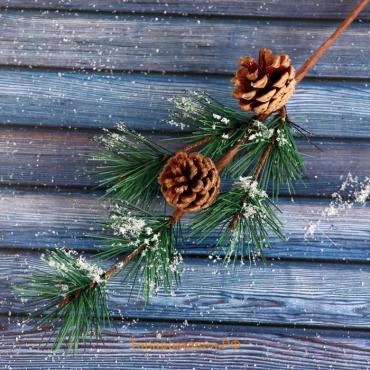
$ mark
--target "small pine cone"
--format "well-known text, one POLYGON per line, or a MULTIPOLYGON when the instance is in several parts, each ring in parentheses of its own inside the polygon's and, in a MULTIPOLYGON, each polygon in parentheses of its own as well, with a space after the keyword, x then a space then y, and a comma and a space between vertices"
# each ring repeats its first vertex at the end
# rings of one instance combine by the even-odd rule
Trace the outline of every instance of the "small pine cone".
POLYGON ((158 181, 161 187, 161 191, 166 201, 176 209, 180 209, 186 212, 192 212, 206 208, 211 205, 219 193, 221 180, 217 168, 211 159, 199 153, 193 153, 189 154, 185 152, 180 151, 170 158, 160 174, 158 181))
POLYGON ((231 82, 235 85, 233 96, 239 100, 239 105, 241 109, 255 113, 259 115, 268 115, 281 109, 293 95, 296 83, 295 78, 295 70, 291 63, 290 57, 286 54, 280 55, 273 55, 270 49, 260 49, 258 63, 250 56, 242 57, 240 61, 240 67, 231 82))

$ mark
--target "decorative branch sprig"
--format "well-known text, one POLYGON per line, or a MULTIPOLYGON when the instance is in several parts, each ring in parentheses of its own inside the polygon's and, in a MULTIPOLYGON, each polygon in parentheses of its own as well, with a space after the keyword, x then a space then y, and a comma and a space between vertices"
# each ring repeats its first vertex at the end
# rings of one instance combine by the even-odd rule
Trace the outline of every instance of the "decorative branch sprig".
POLYGON ((186 212, 202 211, 192 222, 193 233, 203 238, 215 229, 221 229, 219 245, 226 247, 226 259, 248 256, 250 261, 261 254, 264 247, 270 247, 269 235, 272 231, 278 238, 284 238, 281 224, 274 211, 276 207, 266 194, 271 185, 273 198, 277 197, 281 183, 287 183, 290 190, 294 181, 301 177, 303 162, 297 150, 291 130, 297 127, 287 118, 285 106, 298 84, 333 42, 368 4, 370 0, 362 0, 328 40, 319 47, 296 74, 288 55, 273 55, 269 49, 260 49, 258 62, 250 56, 243 57, 232 81, 235 86, 233 94, 239 101, 239 107, 249 113, 228 108, 208 96, 196 93, 175 100, 175 109, 170 123, 183 127, 190 126, 194 132, 185 139, 190 143, 175 154, 122 125, 117 126, 119 132, 110 132, 96 139, 105 149, 92 158, 97 161, 101 184, 114 199, 125 201, 116 205, 103 230, 111 233, 100 237, 100 258, 104 260, 124 256, 105 271, 70 251, 58 250, 48 253, 44 259, 49 269, 33 273, 26 284, 19 288, 21 295, 38 306, 32 317, 40 316, 39 324, 61 325, 54 345, 57 350, 66 340, 70 350, 76 350, 80 342, 101 334, 101 329, 109 319, 106 284, 113 275, 126 273, 124 278, 140 276, 145 297, 157 292, 161 285, 169 290, 179 278, 178 268, 181 258, 176 248, 180 229, 179 222, 186 212), (160 191, 167 203, 175 208, 170 216, 153 214, 141 208, 149 208, 160 191), (220 174, 223 170, 231 178, 239 178, 229 190, 222 192, 220 174), (200 147, 199 153, 191 152, 200 147))
POLYGON ((95 139, 104 149, 92 156, 91 160, 96 161, 97 165, 96 171, 100 180, 100 186, 106 188, 106 193, 112 196, 116 199, 125 199, 126 201, 134 204, 138 202, 143 206, 148 205, 159 192, 157 178, 168 157, 172 154, 169 150, 147 139, 139 133, 126 127, 123 123, 116 125, 117 132, 106 130, 104 135, 95 136, 95 139))
POLYGON ((111 321, 107 303, 107 294, 105 281, 103 277, 103 271, 97 266, 89 263, 82 257, 77 257, 76 252, 57 249, 49 252, 42 258, 48 269, 39 270, 32 273, 25 284, 16 288, 29 307, 37 307, 30 315, 30 319, 35 319, 39 325, 48 324, 54 329, 60 328, 54 344, 54 350, 58 350, 66 340, 70 351, 77 351, 80 342, 89 342, 95 337, 101 340, 101 329, 111 321))

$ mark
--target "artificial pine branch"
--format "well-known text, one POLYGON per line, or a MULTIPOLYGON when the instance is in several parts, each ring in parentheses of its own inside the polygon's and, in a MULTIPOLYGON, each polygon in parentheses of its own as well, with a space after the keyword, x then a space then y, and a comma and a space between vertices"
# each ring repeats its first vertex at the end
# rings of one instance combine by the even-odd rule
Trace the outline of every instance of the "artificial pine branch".
POLYGON ((58 249, 47 253, 42 259, 48 266, 48 270, 42 270, 33 272, 26 283, 17 289, 23 299, 27 301, 30 306, 36 306, 35 310, 30 317, 37 320, 38 325, 49 324, 53 327, 61 327, 54 343, 54 350, 58 351, 66 340, 70 351, 77 351, 80 342, 90 341, 94 336, 101 340, 101 330, 110 320, 109 311, 107 305, 107 292, 101 269, 95 265, 90 264, 82 257, 77 258, 75 252, 58 249))
MULTIPOLYGON (((35 320, 41 315, 37 321, 39 325, 49 324, 54 327, 59 325, 59 331, 53 348, 57 351, 61 348, 63 342, 67 341, 69 350, 76 351, 81 341, 90 341, 94 336, 101 340, 101 328, 110 322, 110 317, 107 302, 106 282, 136 259, 126 277, 141 273, 143 285, 143 294, 145 298, 156 292, 162 284, 167 290, 171 288, 174 280, 179 283, 178 266, 181 261, 181 255, 176 251, 175 246, 174 224, 180 215, 176 214, 168 219, 156 230, 145 224, 136 225, 136 233, 141 227, 147 236, 138 243, 133 242, 129 253, 119 261, 104 271, 95 265, 90 264, 82 257, 77 258, 75 251, 57 250, 49 252, 43 259, 47 264, 49 269, 45 271, 34 272, 22 287, 16 288, 24 300, 30 300, 29 306, 34 304, 37 308, 30 317, 35 320)), ((127 244, 128 234, 121 239, 117 238, 111 247, 116 248, 120 251, 128 251, 127 244)), ((133 226, 132 221, 137 223, 139 219, 131 220, 128 226, 126 216, 122 214, 123 218, 120 231, 117 218, 112 221, 121 233, 124 226, 127 233, 129 226, 133 226)))
MULTIPOLYGON (((141 276, 143 296, 147 299, 153 294, 162 286, 168 291, 172 288, 174 280, 177 283, 179 279, 178 265, 181 261, 181 255, 177 252, 175 247, 177 238, 175 226, 175 222, 163 215, 154 215, 139 208, 126 203, 116 203, 110 216, 104 228, 107 232, 107 235, 100 236, 101 242, 98 247, 103 250, 96 256, 102 259, 107 259, 139 250, 136 261, 125 275, 125 279, 134 276, 141 276)), ((106 277, 111 275, 112 271, 103 275, 106 277)), ((120 268, 113 272, 125 271, 120 268)))
POLYGON ((201 240, 205 238, 216 229, 220 231, 217 246, 226 248, 225 258, 227 262, 234 256, 234 260, 240 255, 242 262, 246 255, 250 261, 262 255, 263 248, 270 247, 268 231, 273 231, 277 237, 283 239, 284 237, 281 224, 274 212, 275 205, 269 200, 265 191, 258 188, 258 183, 250 177, 245 178, 241 177, 239 181, 235 183, 231 189, 221 194, 214 204, 195 217, 192 222, 192 230, 193 236, 197 235, 201 235, 201 240))
POLYGON ((182 150, 186 151, 191 150, 200 145, 204 146, 199 152, 211 158, 215 161, 219 160, 226 153, 239 142, 241 141, 250 130, 254 130, 256 122, 256 116, 252 114, 233 109, 226 106, 204 93, 196 92, 187 92, 189 93, 185 96, 172 99, 174 105, 174 109, 172 113, 172 118, 168 123, 183 127, 188 127, 192 129, 192 134, 181 139, 191 143, 182 150))
MULTIPOLYGON (((284 238, 280 223, 274 213, 274 205, 267 197, 267 193, 263 190, 259 189, 257 179, 277 142, 277 135, 281 127, 277 126, 272 131, 271 139, 264 148, 252 177, 240 178, 240 180, 233 186, 231 190, 221 194, 215 203, 194 219, 192 223, 192 228, 195 235, 201 233, 206 237, 215 229, 220 229, 220 234, 218 246, 227 247, 227 251, 225 257, 228 262, 233 254, 235 259, 239 251, 242 261, 247 250, 250 261, 254 258, 262 255, 262 248, 270 246, 268 230, 273 231, 280 239, 284 238)), ((240 142, 219 161, 217 165, 220 171, 230 163, 237 152, 251 137, 251 135, 246 135, 243 141, 240 142)), ((285 108, 280 119, 285 121, 285 108)))
POLYGON ((291 193, 294 191, 294 183, 298 180, 302 180, 302 174, 304 165, 300 154, 296 146, 291 130, 291 124, 284 112, 283 117, 280 113, 274 116, 268 126, 261 123, 259 130, 249 136, 248 140, 241 146, 240 151, 242 155, 235 159, 225 170, 228 177, 237 178, 240 176, 251 175, 261 172, 260 187, 266 190, 271 188, 272 196, 276 199, 279 193, 280 186, 285 183, 291 193))
MULTIPOLYGON (((220 242, 228 245, 227 259, 237 255, 239 248, 252 259, 255 251, 260 252, 264 246, 269 246, 268 232, 272 231, 279 237, 283 237, 280 223, 274 213, 274 204, 269 201, 265 189, 272 176, 273 190, 276 194, 283 179, 289 183, 298 178, 302 167, 302 162, 298 154, 290 131, 291 125, 285 116, 268 119, 270 115, 284 106, 293 93, 294 89, 330 45, 348 26, 370 1, 362 0, 335 32, 309 59, 296 75, 288 55, 274 56, 269 49, 261 49, 258 63, 250 56, 244 57, 233 81, 236 86, 234 94, 240 101, 240 108, 259 114, 257 116, 233 110, 203 95, 195 94, 177 101, 174 124, 193 127, 194 132, 179 158, 178 165, 168 171, 168 178, 161 179, 161 190, 170 204, 175 203, 179 205, 169 218, 142 215, 146 229, 138 231, 134 243, 126 225, 125 234, 117 226, 117 222, 127 222, 127 214, 117 213, 108 226, 118 233, 104 240, 102 256, 109 257, 124 253, 124 257, 105 271, 66 251, 51 252, 46 259, 50 270, 33 274, 28 283, 20 289, 22 294, 41 306, 33 315, 43 315, 39 324, 60 322, 61 326, 55 347, 59 349, 64 339, 68 341, 70 349, 77 349, 80 340, 90 339, 93 334, 100 336, 101 326, 109 317, 106 301, 106 281, 131 263, 132 271, 142 272, 145 296, 155 292, 161 283, 170 288, 173 278, 177 279, 176 266, 180 259, 176 251, 176 225, 186 211, 209 207, 193 221, 194 232, 209 232, 218 226, 224 227, 220 242), (219 188, 218 173, 231 164, 228 170, 233 176, 245 171, 252 172, 252 176, 240 178, 232 189, 220 195, 214 204, 210 206, 219 188), (190 151, 202 145, 201 152, 215 160, 216 165, 207 157, 185 155, 190 151), (200 195, 205 203, 191 204, 200 195)), ((132 203, 148 205, 158 190, 157 179, 164 166, 169 166, 172 153, 123 126, 119 126, 120 133, 110 133, 105 137, 97 138, 106 150, 93 158, 103 164, 98 168, 102 176, 101 185, 108 187, 107 193, 132 203), (127 140, 126 135, 135 140, 127 140)))
POLYGON ((94 138, 105 149, 92 156, 91 160, 98 162, 96 171, 100 179, 100 186, 107 188, 106 193, 119 200, 123 199, 133 204, 139 202, 144 206, 150 203, 158 194, 157 178, 165 162, 172 153, 163 147, 152 142, 140 134, 133 130, 129 129, 124 124, 116 124, 117 133, 107 130, 105 134, 97 136, 94 138))

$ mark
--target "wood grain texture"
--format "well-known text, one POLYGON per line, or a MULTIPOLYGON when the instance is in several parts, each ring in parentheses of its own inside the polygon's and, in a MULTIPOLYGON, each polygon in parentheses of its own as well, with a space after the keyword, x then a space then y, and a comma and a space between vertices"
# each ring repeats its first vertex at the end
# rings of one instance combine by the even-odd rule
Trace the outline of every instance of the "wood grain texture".
MULTIPOLYGON (((139 129, 178 130, 163 122, 168 118, 168 111, 172 106, 167 100, 172 97, 184 94, 186 90, 203 90, 228 105, 236 108, 236 101, 231 96, 232 85, 227 77, 208 77, 196 76, 158 75, 91 73, 56 72, 9 70, 0 70, 0 123, 7 124, 55 126, 92 128, 111 127, 118 121, 124 121, 131 127, 139 129)), ((307 80, 300 85, 288 106, 289 114, 294 121, 317 136, 326 137, 353 137, 370 138, 370 85, 366 82, 351 82, 307 80)))
MULTIPOLYGON (((77 14, 53 14, 38 12, 23 12, 9 11, 1 13, 0 32, 0 64, 11 66, 56 67, 95 70, 110 70, 174 72, 178 73, 185 72, 224 74, 234 73, 240 56, 246 53, 256 54, 259 47, 272 47, 277 52, 290 54, 295 65, 299 67, 313 50, 321 44, 335 29, 336 23, 301 21, 233 20, 205 19, 200 21, 192 18, 170 17, 100 16, 85 13, 77 14)), ((315 76, 369 78, 368 58, 370 37, 367 24, 357 23, 351 27, 319 62, 310 75, 315 76)))
MULTIPOLYGON (((370 266, 370 207, 355 207, 334 218, 324 219, 322 213, 330 200, 281 198, 280 205, 288 240, 284 243, 273 238, 266 264, 228 269, 208 258, 217 239, 216 232, 201 244, 187 239, 182 248, 185 261, 181 287, 172 295, 161 292, 147 305, 137 297, 138 287, 129 301, 131 282, 123 287, 118 276, 110 282, 112 311, 118 324, 118 331, 105 331, 106 345, 98 343, 75 356, 52 356, 48 348, 42 347, 44 334, 27 326, 19 326, 15 317, 24 318, 28 309, 14 295, 11 287, 40 265, 40 252, 58 245, 94 252, 97 241, 89 235, 99 232, 96 224, 108 215, 108 201, 100 198, 102 192, 86 191, 97 182, 85 173, 92 168, 86 157, 97 147, 89 140, 99 127, 110 127, 122 120, 139 130, 175 131, 160 121, 167 117, 169 106, 167 99, 188 89, 202 89, 233 106, 229 76, 235 71, 240 54, 257 53, 258 47, 271 47, 277 52, 290 53, 297 68, 318 45, 331 34, 338 22, 326 20, 340 18, 354 5, 355 0, 341 1, 267 0, 263 2, 214 0, 154 1, 0 0, 0 7, 29 9, 25 11, 6 10, 0 11, 0 65, 8 67, 0 71, 0 157, 0 367, 16 369, 62 368, 190 368, 237 369, 247 367, 279 369, 285 367, 301 369, 334 367, 340 369, 370 368, 370 266), (129 343, 131 336, 149 340, 167 339, 178 340, 217 340, 231 336, 241 341, 241 349, 215 352, 157 351, 143 353, 131 351, 129 343), (304 240, 305 227, 320 220, 315 239, 304 240), (74 11, 69 13, 36 10, 55 9, 74 11), (121 317, 148 322, 121 322, 121 317), (37 189, 43 186, 57 186, 53 189, 37 189), (129 13, 144 13, 143 18, 129 13), (13 186, 29 187, 21 191, 13 186), (201 15, 187 18, 182 14, 201 15)), ((370 147, 369 23, 354 23, 312 72, 311 78, 302 84, 289 106, 293 119, 319 138, 322 152, 300 141, 301 151, 312 156, 306 159, 306 189, 298 186, 298 195, 330 195, 349 170, 360 177, 368 175, 370 147)), ((370 19, 370 8, 362 19, 370 19)))
POLYGON ((94 369, 104 363, 104 368, 121 369, 163 369, 164 364, 169 369, 176 370, 194 368, 231 369, 258 368, 279 369, 287 367, 303 370, 310 368, 328 368, 332 366, 336 369, 369 369, 369 333, 351 331, 273 328, 261 328, 250 326, 141 322, 117 322, 117 331, 105 331, 102 343, 95 343, 92 348, 85 348, 76 355, 53 354, 49 351, 50 345, 47 340, 51 333, 38 331, 28 325, 18 326, 15 318, 0 320, 1 341, 0 352, 3 366, 15 369, 59 369, 63 368, 94 369), (239 349, 228 348, 213 350, 132 350, 131 338, 140 343, 149 342, 155 343, 216 342, 221 348, 223 340, 236 340, 241 344, 239 349))
MULTIPOLYGON (((2 128, 0 132, 0 164, 2 171, 0 178, 0 184, 5 185, 53 186, 66 187, 94 187, 98 185, 98 179, 92 175, 96 163, 89 161, 89 156, 100 149, 93 139, 94 135, 100 134, 102 131, 90 131, 58 130, 38 128, 2 128)), ((305 160, 305 166, 304 183, 298 182, 296 186, 296 195, 312 196, 329 196, 340 187, 343 179, 350 172, 361 178, 368 176, 369 172, 370 143, 363 141, 333 140, 314 140, 316 147, 299 138, 298 146, 305 160)), ((154 140, 174 150, 180 149, 184 145, 180 136, 176 142, 161 142, 163 135, 148 135, 154 140)), ((230 186, 232 181, 224 179, 225 186, 230 186)), ((282 187, 282 194, 289 194, 288 189, 282 187)))
MULTIPOLYGON (((165 1, 145 0, 138 1, 136 0, 92 0, 0 0, 0 6, 8 8, 33 9, 48 9, 98 11, 133 13, 151 13, 172 14, 195 15, 206 15, 248 17, 279 17, 288 18, 340 19, 345 17, 356 4, 356 0, 334 0, 330 1, 320 0, 313 3, 306 0, 268 0, 262 2, 258 0, 209 0, 205 1, 199 0, 183 0, 180 2, 176 0, 165 1)), ((361 19, 370 19, 370 10, 365 10, 361 15, 361 19)))
MULTIPOLYGON (((185 258, 181 278, 182 284, 171 294, 160 293, 146 304, 138 295, 139 284, 135 284, 131 291, 133 282, 129 281, 122 287, 122 277, 116 276, 109 280, 110 298, 110 308, 114 316, 129 318, 153 318, 157 319, 216 323, 235 323, 276 324, 352 328, 363 328, 370 329, 370 302, 369 298, 370 266, 366 265, 320 264, 289 262, 271 262, 250 268, 246 266, 229 269, 206 259, 185 258)), ((12 288, 13 284, 21 284, 24 277, 36 268, 41 268, 43 264, 38 253, 32 252, 19 255, 14 250, 9 253, 2 251, 0 255, 0 285, 2 296, 1 313, 24 314, 27 310, 27 305, 20 302, 19 298, 15 297, 12 288)))
MULTIPOLYGON (((99 193, 90 194, 74 192, 70 193, 45 191, 19 191, 3 189, 0 193, 0 247, 25 248, 44 248, 62 246, 80 249, 89 249, 99 243, 90 235, 99 232, 98 223, 106 218, 108 211, 108 204, 101 199, 99 193)), ((279 204, 282 213, 281 217, 289 241, 283 242, 272 238, 273 249, 265 251, 266 256, 273 258, 324 259, 343 261, 347 260, 368 261, 370 257, 370 251, 368 247, 370 240, 370 207, 356 207, 346 212, 340 212, 339 216, 326 219, 320 215, 329 204, 329 200, 314 200, 296 199, 293 203, 287 199, 282 199, 279 204), (321 220, 316 231, 316 237, 304 240, 305 226, 321 220)), ((179 248, 186 254, 206 255, 217 252, 212 246, 215 245, 217 234, 216 229, 214 234, 207 240, 201 243, 197 242, 195 238, 185 241, 184 246, 179 248)))

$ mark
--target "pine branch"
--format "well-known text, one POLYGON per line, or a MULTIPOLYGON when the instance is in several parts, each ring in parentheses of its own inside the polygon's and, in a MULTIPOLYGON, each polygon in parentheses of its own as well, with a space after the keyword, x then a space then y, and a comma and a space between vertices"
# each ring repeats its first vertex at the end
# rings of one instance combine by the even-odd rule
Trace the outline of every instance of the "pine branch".
MULTIPOLYGON (((203 232, 207 237, 213 229, 221 228, 218 246, 229 246, 226 255, 226 260, 230 259, 233 254, 235 258, 240 250, 242 261, 247 248, 250 260, 262 254, 262 248, 270 246, 268 230, 272 231, 278 238, 284 238, 280 223, 274 213, 275 206, 267 197, 266 192, 258 187, 257 179, 261 174, 264 187, 269 183, 271 170, 266 171, 264 166, 273 167, 272 174, 273 189, 278 188, 283 177, 291 180, 296 173, 292 169, 296 164, 294 157, 286 155, 284 147, 288 145, 290 147, 294 144, 292 136, 286 137, 286 113, 285 108, 273 121, 272 128, 268 128, 262 124, 259 125, 261 129, 268 133, 268 140, 265 139, 264 132, 258 131, 248 135, 223 157, 217 164, 220 171, 228 165, 236 154, 253 136, 258 140, 262 137, 262 145, 259 145, 259 159, 254 166, 253 176, 244 178, 240 176, 240 181, 229 191, 221 194, 214 204, 194 219, 192 223, 193 235, 203 232), (275 167, 281 172, 276 172, 275 167), (287 171, 283 172, 284 167, 287 171)), ((249 152, 240 159, 248 163, 254 163, 256 153, 249 152), (248 161, 245 160, 244 156, 248 156, 248 161)), ((303 165, 298 154, 299 162, 299 171, 303 165)), ((236 161, 237 165, 241 164, 236 161)))
POLYGON ((192 236, 197 235, 202 235, 200 239, 203 240, 207 237, 215 230, 219 230, 219 236, 217 246, 222 248, 226 248, 225 255, 226 262, 234 256, 234 261, 239 254, 243 262, 244 256, 248 256, 250 261, 262 255, 263 248, 270 247, 269 236, 269 231, 271 231, 278 237, 282 239, 284 238, 280 222, 274 212, 275 205, 268 198, 266 192, 258 188, 256 181, 249 177, 246 178, 241 178, 230 190, 223 193, 219 196, 214 204, 194 218, 191 223, 192 229, 192 236))
MULTIPOLYGON (((76 252, 57 249, 47 254, 43 259, 50 269, 33 273, 23 285, 16 288, 22 297, 28 301, 28 305, 37 307, 29 319, 35 319, 39 326, 49 324, 54 327, 59 326, 59 330, 53 349, 58 351, 66 341, 70 351, 77 351, 80 342, 90 341, 95 337, 101 339, 101 329, 105 324, 111 322, 107 302, 106 282, 114 275, 126 270, 125 279, 141 274, 143 295, 146 300, 162 286, 168 292, 172 287, 174 281, 179 284, 179 265, 183 259, 176 249, 175 223, 182 217, 182 212, 176 210, 171 217, 151 216, 143 210, 144 219, 127 218, 126 208, 120 208, 115 211, 110 227, 117 232, 111 239, 105 239, 105 248, 111 249, 101 253, 112 256, 124 253, 124 257, 119 261, 104 271, 95 265, 90 264, 82 257, 77 258, 76 252)), ((131 209, 138 211, 138 207, 132 206, 131 209)))
POLYGON ((168 123, 184 127, 189 127, 193 129, 191 136, 182 138, 189 143, 189 150, 193 149, 193 143, 198 147, 198 142, 206 145, 199 151, 217 162, 220 158, 245 137, 246 133, 253 129, 256 122, 256 116, 252 114, 247 113, 227 107, 210 97, 204 93, 192 92, 188 92, 187 96, 173 99, 174 107, 172 114, 172 118, 168 123))
MULTIPOLYGON (((261 133, 252 130, 268 117, 256 117, 240 112, 234 111, 203 95, 194 94, 192 98, 179 101, 174 117, 179 117, 181 123, 195 128, 194 136, 189 138, 191 149, 204 144, 203 153, 218 161, 220 171, 226 167, 242 149, 248 149, 248 153, 259 159, 256 164, 253 177, 242 178, 231 190, 220 195, 216 202, 197 217, 193 223, 195 232, 202 231, 206 234, 222 224, 221 243, 228 243, 227 258, 236 257, 240 245, 244 256, 246 248, 251 259, 255 251, 260 252, 264 246, 269 245, 268 230, 273 231, 278 237, 282 237, 280 224, 273 211, 274 205, 268 200, 266 192, 258 187, 257 178, 266 186, 271 174, 280 183, 282 172, 288 181, 295 178, 303 165, 298 155, 288 126, 274 127, 270 140, 259 145, 250 142, 253 135, 261 133), (278 150, 288 143, 291 149, 278 150)), ((80 339, 90 340, 93 335, 100 336, 102 326, 109 317, 106 301, 105 282, 134 259, 138 259, 134 267, 144 262, 143 275, 150 293, 162 281, 170 287, 175 268, 171 262, 176 261, 174 226, 184 213, 177 209, 158 230, 158 245, 152 235, 139 245, 133 246, 126 242, 119 242, 118 247, 129 253, 120 261, 104 272, 68 251, 53 251, 45 258, 50 270, 35 272, 25 286, 18 289, 24 298, 33 300, 40 307, 32 316, 42 315, 39 324, 60 322, 61 326, 55 346, 58 350, 66 338, 70 349, 77 350, 80 339)), ((120 125, 120 134, 112 133, 97 140, 106 148, 92 159, 105 162, 99 167, 102 178, 101 185, 109 187, 107 192, 135 203, 141 198, 146 202, 150 201, 154 189, 158 190, 156 181, 160 170, 171 153, 131 130, 120 125), (125 135, 132 137, 135 141, 126 140, 125 135)), ((306 62, 296 76, 297 83, 302 79, 334 41, 369 3, 369 0, 362 0, 335 32, 306 62)), ((249 168, 248 158, 231 168, 231 172, 249 168)))
MULTIPOLYGON (((176 235, 174 227, 176 220, 171 217, 153 215, 145 211, 131 205, 126 203, 122 204, 116 204, 110 217, 104 229, 114 235, 105 235, 100 237, 102 241, 98 247, 103 250, 97 255, 101 259, 106 259, 129 253, 130 261, 136 257, 138 257, 134 267, 127 273, 125 278, 134 276, 140 272, 142 277, 142 287, 145 299, 148 299, 162 285, 167 292, 171 289, 173 281, 178 281, 178 272, 176 267, 181 260, 181 256, 176 250, 176 235)), ((114 273, 121 271, 122 267, 126 266, 128 261, 124 260, 116 264, 104 273, 104 278, 108 278, 114 273)))
POLYGON ((119 200, 123 199, 131 203, 138 203, 144 205, 148 205, 159 193, 157 178, 160 172, 171 153, 171 152, 145 138, 140 134, 132 130, 121 124, 116 125, 118 132, 114 132, 106 130, 106 134, 98 136, 94 139, 103 146, 103 150, 93 155, 91 159, 98 162, 96 173, 100 180, 100 186, 107 188, 106 193, 119 200))
POLYGON ((268 126, 264 125, 260 125, 260 130, 249 136, 248 141, 240 147, 240 151, 241 155, 234 160, 226 169, 226 176, 236 178, 247 175, 257 178, 260 174, 260 186, 267 191, 271 186, 272 195, 275 200, 278 196, 281 185, 285 183, 287 185, 290 192, 294 192, 294 182, 302 179, 302 174, 304 165, 295 143, 291 130, 290 121, 278 115, 273 117, 268 126))
POLYGON ((31 314, 31 319, 37 319, 38 325, 49 324, 53 327, 61 326, 53 347, 57 352, 61 347, 66 340, 70 351, 77 351, 80 341, 90 341, 95 337, 101 339, 101 328, 111 321, 107 305, 107 295, 105 282, 102 278, 102 270, 95 265, 91 265, 82 257, 77 258, 75 252, 58 249, 47 253, 43 258, 48 266, 48 270, 42 270, 32 273, 27 282, 22 286, 16 287, 22 298, 28 301, 28 305, 34 305, 37 309, 31 314), (68 300, 68 304, 62 303, 68 300), (66 298, 73 297, 73 299, 66 298))
MULTIPOLYGON (((278 191, 280 184, 284 178, 287 180, 288 185, 299 176, 303 167, 303 163, 296 149, 292 136, 287 133, 288 128, 286 127, 287 117, 285 107, 280 113, 278 123, 274 128, 270 142, 265 147, 255 168, 254 173, 251 178, 257 185, 257 179, 262 172, 262 180, 260 180, 260 185, 262 182, 262 188, 266 188, 270 179, 270 174, 272 171, 273 193, 277 198, 278 191), (280 147, 284 147, 288 145, 288 155, 284 153, 286 149, 280 150, 280 147), (294 155, 291 154, 290 148, 293 148, 294 155), (263 167, 267 165, 267 170, 263 167), (286 135, 282 135, 282 131, 286 135)), ((239 222, 241 217, 241 213, 238 209, 234 214, 229 224, 228 228, 234 230, 239 227, 239 222)), ((249 192, 247 191, 242 199, 241 204, 244 204, 251 200, 249 192)))

